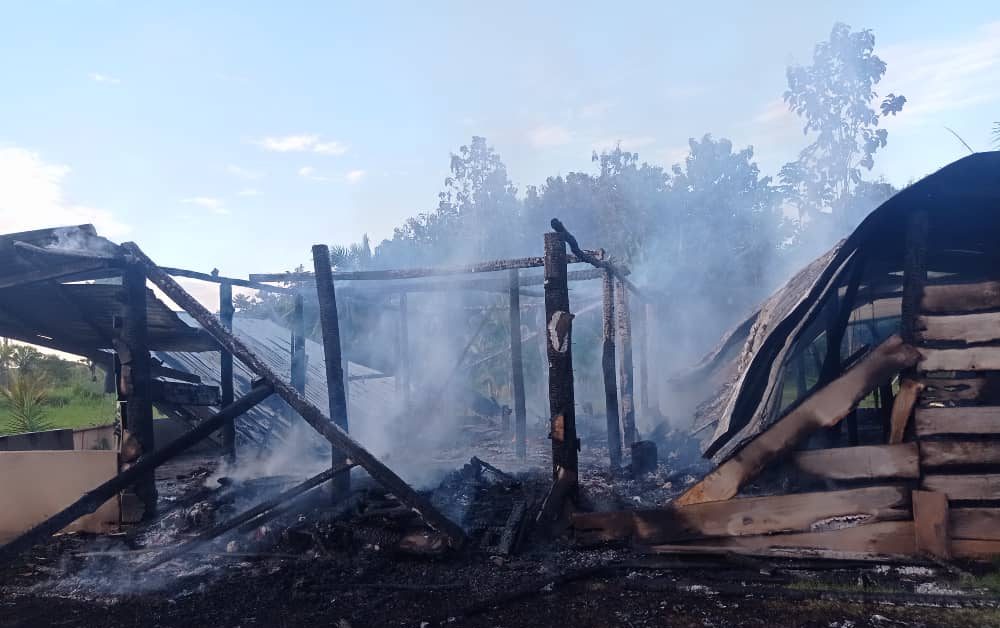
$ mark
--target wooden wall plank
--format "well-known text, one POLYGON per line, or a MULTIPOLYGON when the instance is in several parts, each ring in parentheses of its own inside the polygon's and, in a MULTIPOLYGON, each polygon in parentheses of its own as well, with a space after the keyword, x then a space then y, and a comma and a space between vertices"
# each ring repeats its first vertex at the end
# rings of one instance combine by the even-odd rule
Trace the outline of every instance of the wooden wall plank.
POLYGON ((915 413, 915 424, 917 436, 922 437, 943 434, 1000 434, 1000 407, 989 406, 967 407, 918 408, 915 413))
POLYGON ((924 289, 920 305, 922 311, 933 313, 956 312, 969 312, 996 309, 1000 309, 1000 282, 995 281, 967 284, 927 285, 924 289))
POLYGON ((994 561, 1000 554, 1000 541, 959 539, 953 539, 951 543, 951 552, 954 557, 965 559, 983 561, 994 561))
POLYGON ((920 477, 918 448, 916 443, 847 447, 796 452, 792 458, 793 463, 802 471, 823 478, 834 480, 892 479, 896 478, 911 479, 920 477))
POLYGON ((920 348, 921 360, 917 366, 919 372, 940 371, 977 371, 1000 370, 1000 346, 977 346, 968 348, 944 349, 920 348))
POLYGON ((1000 474, 943 475, 926 475, 922 483, 922 488, 946 494, 949 500, 1000 500, 1000 474))
POLYGON ((986 376, 959 379, 955 378, 926 378, 922 380, 924 387, 920 395, 920 403, 959 401, 979 401, 983 403, 995 403, 1000 402, 1000 378, 992 373, 986 376))
POLYGON ((952 539, 964 539, 1000 541, 1000 508, 951 508, 949 515, 949 523, 952 539))
POLYGON ((923 441, 919 443, 920 455, 920 465, 924 467, 941 467, 967 465, 1000 464, 1000 441, 960 441, 923 441))
POLYGON ((944 493, 917 490, 912 492, 912 503, 916 546, 918 552, 927 554, 934 557, 946 560, 950 559, 949 535, 948 526, 949 519, 948 506, 948 499, 944 493))
POLYGON ((1000 312, 986 312, 973 314, 955 315, 924 315, 917 318, 917 339, 924 341, 959 341, 967 344, 991 342, 1000 340, 1000 312))

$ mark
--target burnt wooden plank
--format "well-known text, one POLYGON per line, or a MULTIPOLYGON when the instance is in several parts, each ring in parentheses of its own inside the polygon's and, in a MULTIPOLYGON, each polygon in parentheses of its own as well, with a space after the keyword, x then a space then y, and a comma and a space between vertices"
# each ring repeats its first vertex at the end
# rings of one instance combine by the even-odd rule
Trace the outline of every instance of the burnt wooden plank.
POLYGON ((969 406, 967 407, 946 407, 918 408, 915 412, 915 419, 916 435, 920 437, 943 434, 1000 434, 1000 407, 992 406, 969 406))
POLYGON ((920 348, 921 359, 917 369, 922 372, 943 371, 993 371, 1000 370, 1000 346, 975 346, 966 348, 952 348, 946 349, 920 348))
POLYGON ((522 351, 519 276, 519 271, 511 268, 508 272, 509 289, 508 294, 508 305, 510 352, 511 356, 511 390, 515 423, 515 450, 517 458, 523 461, 526 457, 526 408, 522 351))
POLYGON ((152 401, 185 406, 225 406, 232 403, 232 399, 223 399, 219 387, 211 385, 195 384, 157 380, 153 380, 151 384, 152 401))
MULTIPOLYGON (((233 357, 231 353, 223 349, 220 352, 220 367, 221 405, 230 405, 234 398, 234 384, 233 357)), ((223 281, 219 286, 219 292, 220 308, 219 313, 220 321, 227 331, 232 332, 235 309, 233 299, 232 284, 223 281)), ((235 458, 236 450, 236 433, 235 420, 227 421, 221 431, 224 453, 231 461, 235 458)))
POLYGON ((744 498, 658 509, 573 515, 572 524, 577 542, 582 545, 629 540, 643 544, 657 544, 707 538, 827 530, 909 518, 910 490, 903 487, 879 486, 836 491, 744 498))
POLYGON ((983 474, 943 475, 926 475, 922 483, 923 489, 946 494, 949 500, 1000 500, 1000 474, 983 474))
POLYGON ((920 464, 924 467, 939 467, 973 465, 1000 464, 1000 441, 960 441, 923 441, 919 443, 920 455, 920 464))
POLYGON ((996 309, 1000 308, 1000 281, 988 281, 984 282, 963 284, 931 285, 926 286, 920 303, 922 311, 930 313, 969 312, 996 309))
POLYGON ((610 272, 604 271, 604 276, 602 284, 602 300, 603 304, 602 321, 602 358, 601 362, 606 411, 606 427, 610 464, 613 469, 620 468, 622 460, 622 443, 618 401, 618 392, 615 376, 616 353, 615 340, 615 282, 610 272))
MULTIPOLYGON (((126 420, 125 427, 138 441, 143 456, 152 453, 155 449, 153 421, 151 360, 148 341, 146 278, 143 268, 137 264, 129 264, 124 271, 122 277, 125 301, 122 311, 120 337, 115 346, 121 366, 122 391, 125 404, 124 412, 126 420)), ((151 469, 139 478, 134 487, 135 493, 144 505, 144 519, 155 514, 157 503, 157 491, 154 474, 151 469)))
POLYGON ((912 479, 920 477, 918 448, 916 442, 904 444, 861 446, 795 452, 792 460, 798 469, 812 475, 832 480, 912 479))
POLYGON ((615 312, 617 323, 617 337, 620 347, 620 354, 618 358, 619 391, 620 415, 625 446, 630 446, 638 440, 638 434, 636 426, 634 390, 634 371, 631 314, 627 292, 623 282, 615 280, 616 286, 614 296, 616 301, 615 312))
POLYGON ((1000 340, 1000 312, 986 312, 961 315, 921 315, 917 321, 917 339, 923 341, 946 341, 961 342, 967 344, 993 342, 1000 340))
POLYGON ((948 522, 949 518, 948 509, 948 499, 944 494, 935 492, 918 490, 912 492, 912 504, 916 545, 917 551, 944 560, 950 559, 948 522))
POLYGON ((1000 541, 992 540, 956 539, 952 539, 950 546, 951 552, 954 557, 958 558, 981 561, 994 561, 1000 554, 1000 541))
POLYGON ((983 403, 1000 403, 1000 374, 994 373, 989 373, 982 376, 966 378, 943 378, 929 377, 922 380, 924 388, 921 392, 920 403, 943 402, 976 401, 983 403))
POLYGON ((680 496, 675 502, 680 505, 722 500, 732 498, 744 484, 759 473, 766 464, 788 451, 809 434, 836 425, 849 413, 876 387, 903 369, 916 363, 918 357, 915 349, 894 334, 838 378, 809 397, 801 404, 756 437, 733 456, 680 496))

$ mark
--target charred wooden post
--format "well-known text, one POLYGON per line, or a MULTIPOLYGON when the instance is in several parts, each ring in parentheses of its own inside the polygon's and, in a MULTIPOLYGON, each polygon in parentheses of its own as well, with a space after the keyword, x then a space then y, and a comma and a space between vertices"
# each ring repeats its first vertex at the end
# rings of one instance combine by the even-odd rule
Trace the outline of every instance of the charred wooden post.
MULTIPOLYGON (((326 245, 314 245, 312 249, 323 341, 330 416, 334 423, 344 431, 348 432, 348 419, 338 314, 329 250, 326 245)), ((346 495, 350 490, 350 471, 344 471, 335 477, 333 483, 333 492, 335 496, 346 495)), ((332 464, 334 468, 342 467, 346 461, 345 453, 334 446, 332 453, 332 464)))
POLYGON ((399 295, 399 325, 397 341, 396 380, 397 388, 402 394, 403 409, 410 408, 409 356, 407 294, 404 290, 399 295))
POLYGON ((615 289, 617 328, 618 339, 620 343, 621 353, 618 365, 619 369, 620 412, 625 445, 630 446, 638 440, 638 435, 635 422, 635 411, 633 385, 634 374, 631 318, 629 308, 628 294, 624 285, 618 279, 615 289))
POLYGON ((649 341, 649 304, 639 303, 636 312, 636 333, 638 340, 638 367, 637 372, 639 396, 639 412, 646 417, 650 411, 650 397, 648 388, 649 380, 647 372, 649 341))
POLYGON ((302 294, 295 294, 291 323, 292 329, 291 334, 291 367, 290 380, 292 385, 300 394, 304 394, 306 386, 307 358, 305 346, 304 299, 302 294))
POLYGON ((120 246, 144 267, 150 280, 164 292, 166 296, 192 316, 206 331, 252 371, 268 382, 277 394, 295 410, 312 427, 329 442, 366 470, 371 477, 399 500, 423 518, 426 523, 444 535, 451 546, 459 547, 465 544, 466 536, 462 528, 450 520, 434 507, 427 498, 417 492, 322 412, 296 391, 265 362, 252 351, 241 340, 225 330, 214 316, 152 261, 135 243, 127 242, 120 246))
POLYGON ((100 506, 139 479, 152 473, 157 467, 170 460, 212 434, 227 421, 246 412, 272 394, 272 385, 264 383, 254 387, 249 393, 230 405, 223 408, 214 416, 201 422, 195 427, 163 447, 144 456, 133 466, 111 479, 84 494, 80 499, 0 548, 0 563, 12 558, 58 532, 82 516, 95 512, 100 506))
POLYGON ((567 262, 566 247, 562 234, 550 232, 544 235, 544 261, 547 356, 549 367, 550 436, 552 443, 553 481, 568 485, 567 496, 575 494, 578 469, 578 453, 579 443, 576 433, 574 387, 572 364, 572 315, 570 311, 567 277, 567 262))
POLYGON ((615 336, 615 301, 614 279, 610 272, 604 270, 603 287, 602 345, 602 372, 605 396, 607 436, 611 470, 621 468, 622 456, 622 440, 621 436, 618 395, 615 370, 616 359, 615 336))
MULTIPOLYGON (((153 425, 152 386, 152 368, 147 339, 147 315, 146 276, 141 265, 129 264, 123 272, 124 303, 121 332, 118 354, 122 367, 123 390, 125 399, 126 428, 140 443, 143 458, 152 454, 155 448, 153 425)), ((144 506, 143 518, 147 518, 156 512, 157 492, 154 475, 151 471, 138 477, 134 491, 144 506)))
POLYGON ((510 269, 508 273, 509 279, 509 317, 511 360, 511 388, 513 400, 515 423, 515 449, 518 459, 522 460, 526 459, 526 415, 524 381, 522 354, 520 306, 519 273, 518 269, 510 269))
MULTIPOLYGON (((221 405, 226 406, 232 404, 234 399, 233 355, 222 348, 221 353, 220 383, 221 391, 221 405)), ((224 281, 219 284, 220 310, 220 320, 223 326, 229 331, 233 330, 234 307, 231 283, 224 281)), ((223 450, 226 457, 231 461, 235 460, 235 444, 236 438, 235 419, 224 424, 222 430, 222 436, 223 450)))
POLYGON ((920 310, 920 303, 927 278, 927 260, 928 216, 926 211, 917 211, 908 216, 905 234, 903 268, 903 284, 901 304, 901 336, 906 343, 913 344, 917 342, 917 320, 920 310))

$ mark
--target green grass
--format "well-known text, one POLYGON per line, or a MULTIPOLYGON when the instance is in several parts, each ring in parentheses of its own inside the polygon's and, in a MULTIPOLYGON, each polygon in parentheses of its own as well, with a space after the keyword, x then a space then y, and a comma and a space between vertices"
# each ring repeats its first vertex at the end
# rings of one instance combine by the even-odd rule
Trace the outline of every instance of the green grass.
MULTIPOLYGON (((52 425, 53 429, 66 428, 75 429, 113 423, 115 418, 116 404, 115 395, 104 394, 102 383, 99 377, 97 382, 92 381, 88 371, 82 369, 73 373, 69 380, 51 389, 45 404, 45 421, 52 425)), ((10 412, 5 402, 0 397, 0 435, 12 433, 9 427, 10 412)))

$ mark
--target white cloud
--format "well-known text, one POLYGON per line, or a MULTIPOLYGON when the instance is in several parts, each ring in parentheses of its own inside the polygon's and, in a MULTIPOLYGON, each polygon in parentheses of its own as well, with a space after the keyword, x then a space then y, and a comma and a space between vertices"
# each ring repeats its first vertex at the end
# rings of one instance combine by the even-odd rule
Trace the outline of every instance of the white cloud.
POLYGON ((230 164, 226 168, 226 170, 229 174, 241 179, 250 180, 255 180, 260 178, 260 173, 235 165, 230 164))
POLYGON ((629 136, 616 138, 609 138, 593 142, 592 149, 599 152, 605 150, 611 150, 620 145, 623 151, 627 151, 636 152, 640 149, 649 147, 656 143, 655 137, 647 136, 629 136))
POLYGON ((313 152, 320 154, 340 156, 344 154, 348 151, 348 147, 343 143, 335 141, 330 141, 326 142, 318 142, 314 144, 312 148, 313 152))
POLYGON ((35 152, 16 147, 0 147, 0 234, 34 229, 90 223, 95 225, 100 234, 115 240, 129 232, 130 227, 120 221, 109 210, 73 204, 64 198, 63 181, 70 170, 67 166, 47 163, 35 152))
POLYGON ((194 205, 208 210, 216 214, 223 215, 227 215, 231 212, 226 208, 223 200, 215 197, 199 196, 182 199, 183 203, 194 205))
POLYGON ((348 146, 341 142, 333 140, 321 141, 319 135, 301 134, 295 135, 265 137, 256 143, 266 150, 274 152, 312 152, 318 154, 339 156, 345 154, 348 150, 348 146))
POLYGON ((95 72, 90 74, 89 77, 92 81, 104 84, 117 85, 121 83, 120 79, 104 74, 95 72))
POLYGON ((970 34, 947 40, 911 42, 887 46, 876 53, 887 63, 887 71, 880 85, 880 93, 890 91, 907 96, 907 103, 898 117, 898 124, 926 122, 926 118, 942 112, 953 112, 970 106, 1000 101, 1000 20, 982 25, 970 34))
POLYGON ((245 197, 250 197, 257 196, 259 192, 256 188, 244 188, 239 191, 237 195, 245 197))
POLYGON ((349 172, 345 175, 345 178, 349 183, 354 184, 359 183, 366 174, 366 171, 361 169, 357 169, 349 172))
POLYGON ((556 125, 545 125, 534 128, 528 133, 528 139, 532 146, 536 148, 548 148, 566 145, 572 141, 572 132, 562 126, 556 125))

